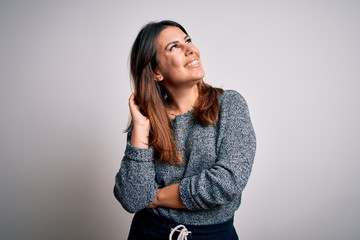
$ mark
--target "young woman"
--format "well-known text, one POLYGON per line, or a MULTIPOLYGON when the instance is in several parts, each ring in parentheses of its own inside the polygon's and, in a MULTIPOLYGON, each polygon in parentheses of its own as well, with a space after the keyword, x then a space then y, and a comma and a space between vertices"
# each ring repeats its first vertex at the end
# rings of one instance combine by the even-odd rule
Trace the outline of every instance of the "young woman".
POLYGON ((225 240, 238 239, 233 223, 234 213, 240 205, 242 193, 250 175, 255 154, 256 141, 246 102, 240 94, 233 90, 224 90, 212 87, 203 81, 205 73, 202 64, 199 51, 183 27, 178 22, 166 21, 148 23, 140 31, 133 45, 130 57, 131 74, 135 90, 128 100, 132 121, 128 129, 128 141, 120 169, 116 176, 114 192, 117 199, 128 212, 135 213, 128 238, 132 240, 155 239, 187 239, 225 240))

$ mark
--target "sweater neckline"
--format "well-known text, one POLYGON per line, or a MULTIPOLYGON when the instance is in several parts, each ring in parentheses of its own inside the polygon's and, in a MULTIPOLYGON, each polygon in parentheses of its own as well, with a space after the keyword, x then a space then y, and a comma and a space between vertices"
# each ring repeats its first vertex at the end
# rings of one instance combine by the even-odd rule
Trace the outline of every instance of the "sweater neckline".
POLYGON ((181 119, 187 118, 187 117, 191 116, 191 115, 193 111, 194 110, 190 110, 182 114, 176 115, 172 121, 177 121, 181 119))

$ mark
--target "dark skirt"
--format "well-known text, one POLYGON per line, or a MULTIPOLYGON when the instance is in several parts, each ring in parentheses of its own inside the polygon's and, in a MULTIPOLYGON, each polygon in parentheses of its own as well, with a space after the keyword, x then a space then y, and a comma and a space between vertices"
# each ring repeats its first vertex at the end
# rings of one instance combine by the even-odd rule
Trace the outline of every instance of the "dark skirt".
MULTIPOLYGON (((146 209, 144 209, 136 213, 132 221, 129 235, 127 240, 169 240, 169 236, 172 229, 181 224, 171 220, 161 217, 146 209)), ((223 223, 211 225, 185 225, 188 231, 192 231, 187 237, 188 240, 239 240, 236 231, 233 225, 233 218, 223 223)), ((173 239, 177 239, 178 235, 178 232, 175 232, 172 237, 173 239)))

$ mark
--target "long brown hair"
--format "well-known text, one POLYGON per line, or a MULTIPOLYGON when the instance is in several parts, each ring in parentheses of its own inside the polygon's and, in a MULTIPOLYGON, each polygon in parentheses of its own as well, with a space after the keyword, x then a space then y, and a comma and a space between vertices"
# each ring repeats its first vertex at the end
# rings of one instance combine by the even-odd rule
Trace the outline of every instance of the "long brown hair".
MULTIPOLYGON (((157 39, 161 31, 167 27, 172 26, 177 27, 187 34, 186 30, 178 23, 169 20, 165 20, 160 22, 151 22, 147 24, 141 29, 136 38, 132 47, 130 57, 130 70, 135 92, 136 93, 135 100, 140 107, 142 114, 148 118, 150 123, 149 146, 154 147, 155 157, 161 162, 167 164, 182 164, 183 160, 176 146, 172 124, 166 110, 166 91, 154 78, 154 72, 158 66, 157 51, 157 39)), ((219 110, 218 97, 223 91, 222 89, 213 87, 201 81, 197 84, 199 93, 192 115, 192 120, 205 126, 212 125, 216 125, 218 120, 219 110)), ((132 125, 131 123, 127 130, 131 129, 132 125)))

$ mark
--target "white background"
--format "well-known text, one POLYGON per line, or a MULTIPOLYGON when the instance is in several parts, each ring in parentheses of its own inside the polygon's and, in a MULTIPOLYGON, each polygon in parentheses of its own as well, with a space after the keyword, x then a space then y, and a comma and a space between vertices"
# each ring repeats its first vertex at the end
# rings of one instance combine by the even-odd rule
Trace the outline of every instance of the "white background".
POLYGON ((0 5, 0 197, 0 239, 62 240, 67 239, 106 240, 122 240, 126 238, 132 216, 123 210, 112 194, 114 179, 123 155, 126 136, 123 132, 128 122, 127 100, 130 93, 128 58, 131 45, 141 27, 151 20, 175 19, 186 28, 201 52, 206 72, 205 81, 219 87, 238 90, 247 100, 258 141, 258 148, 252 175, 243 196, 243 202, 235 217, 235 225, 242 240, 358 239, 360 235, 359 141, 360 21, 360 1, 341 0, 325 1, 204 1, 138 1, 12 1, 1 0, 0 5))

